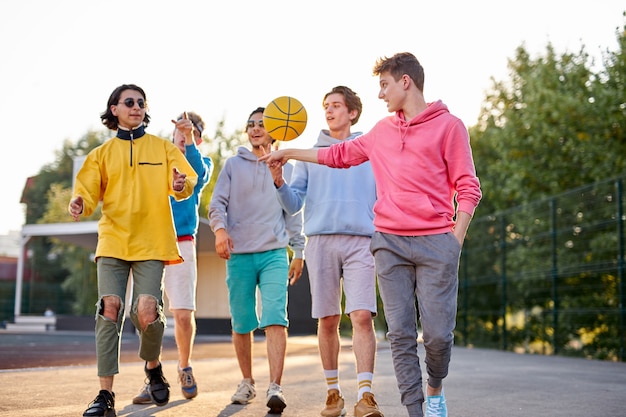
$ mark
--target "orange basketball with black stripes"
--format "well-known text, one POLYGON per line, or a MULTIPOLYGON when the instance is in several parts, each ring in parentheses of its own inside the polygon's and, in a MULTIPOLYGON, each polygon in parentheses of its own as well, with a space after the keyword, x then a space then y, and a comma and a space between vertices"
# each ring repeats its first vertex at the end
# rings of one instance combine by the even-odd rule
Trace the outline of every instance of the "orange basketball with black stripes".
POLYGON ((266 130, 273 139, 281 141, 289 141, 295 139, 301 135, 305 129, 307 124, 307 113, 305 108, 299 100, 289 96, 281 96, 271 101, 265 108, 263 115, 263 122, 266 130))

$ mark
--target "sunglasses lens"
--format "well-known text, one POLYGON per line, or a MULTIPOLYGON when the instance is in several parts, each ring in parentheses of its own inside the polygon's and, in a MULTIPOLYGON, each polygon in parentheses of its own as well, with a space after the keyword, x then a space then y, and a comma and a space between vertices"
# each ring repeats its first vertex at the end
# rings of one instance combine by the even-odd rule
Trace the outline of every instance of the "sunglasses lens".
MULTIPOLYGON (((132 108, 135 104, 135 100, 132 98, 126 98, 123 102, 128 108, 132 108)), ((145 103, 144 99, 140 99, 137 99, 137 104, 141 109, 145 108, 145 103)))
POLYGON ((251 120, 247 122, 247 128, 254 128, 255 124, 259 126, 260 128, 264 128, 264 125, 262 120, 260 120, 257 122, 253 121, 255 120, 251 120))

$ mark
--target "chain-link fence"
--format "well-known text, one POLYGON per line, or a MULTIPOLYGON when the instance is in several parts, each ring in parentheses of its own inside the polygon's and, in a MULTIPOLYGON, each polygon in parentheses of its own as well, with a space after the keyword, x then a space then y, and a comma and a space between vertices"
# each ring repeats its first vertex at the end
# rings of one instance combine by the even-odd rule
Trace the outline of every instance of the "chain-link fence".
POLYGON ((456 343, 466 346, 489 347, 518 352, 569 355, 621 361, 626 361, 625 343, 626 297, 624 250, 624 182, 626 177, 620 177, 567 192, 544 200, 473 220, 463 249, 459 277, 459 301, 456 343))

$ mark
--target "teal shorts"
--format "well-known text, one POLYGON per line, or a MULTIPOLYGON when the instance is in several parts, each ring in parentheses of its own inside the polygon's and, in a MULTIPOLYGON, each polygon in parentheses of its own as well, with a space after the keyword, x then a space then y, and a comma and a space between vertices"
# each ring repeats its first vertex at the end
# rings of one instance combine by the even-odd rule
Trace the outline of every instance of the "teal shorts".
POLYGON ((226 265, 227 269, 226 283, 228 288, 232 330, 236 333, 243 334, 272 325, 288 326, 287 308, 288 274, 289 263, 286 248, 282 248, 258 253, 232 254, 226 265), (261 313, 259 318, 257 310, 257 287, 260 294, 261 313))

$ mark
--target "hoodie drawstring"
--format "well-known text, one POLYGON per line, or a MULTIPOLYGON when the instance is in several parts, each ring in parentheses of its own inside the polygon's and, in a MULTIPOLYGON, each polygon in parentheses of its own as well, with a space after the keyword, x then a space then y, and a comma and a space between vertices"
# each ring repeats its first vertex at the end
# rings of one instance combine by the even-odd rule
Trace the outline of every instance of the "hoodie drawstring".
POLYGON ((400 151, 404 150, 405 140, 406 137, 410 126, 408 124, 404 127, 403 128, 402 124, 398 124, 399 135, 401 139, 400 144, 400 151))

